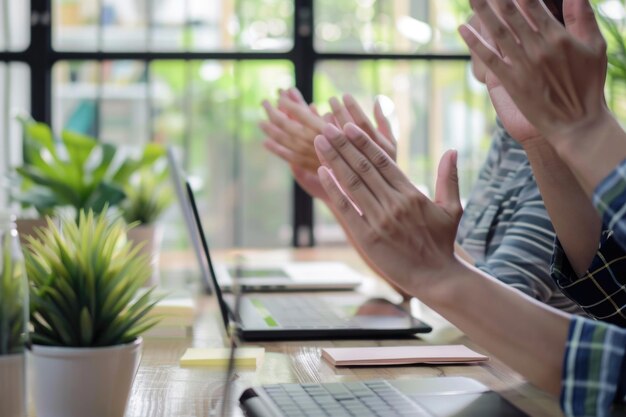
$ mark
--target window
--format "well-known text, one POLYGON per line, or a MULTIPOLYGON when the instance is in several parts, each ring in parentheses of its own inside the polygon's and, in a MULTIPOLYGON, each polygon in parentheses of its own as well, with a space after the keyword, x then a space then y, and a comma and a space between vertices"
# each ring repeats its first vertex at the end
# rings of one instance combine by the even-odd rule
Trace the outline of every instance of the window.
MULTIPOLYGON (((494 120, 484 89, 472 79, 466 51, 455 29, 470 11, 466 0, 255 0, 32 0, 32 4, 0 0, 11 16, 10 36, 0 32, 0 90, 6 98, 0 121, 10 120, 10 108, 30 108, 36 119, 51 123, 55 131, 70 129, 94 135, 101 140, 132 146, 151 141, 176 145, 198 190, 199 200, 212 246, 274 247, 295 244, 330 243, 343 241, 341 230, 326 211, 294 186, 287 167, 263 150, 257 122, 264 117, 260 104, 262 99, 276 97, 276 89, 296 85, 324 111, 328 97, 350 91, 370 110, 377 95, 391 118, 399 140, 399 162, 413 182, 432 192, 433 175, 440 154, 450 146, 459 149, 463 194, 467 193, 485 154, 494 120), (29 18, 34 25, 27 31, 29 18)), ((165 243, 170 249, 187 246, 187 238, 176 206, 165 220, 169 224, 165 243)), ((14 133, 18 133, 15 123, 1 123, 14 133)), ((15 148, 12 158, 20 159, 15 148)))

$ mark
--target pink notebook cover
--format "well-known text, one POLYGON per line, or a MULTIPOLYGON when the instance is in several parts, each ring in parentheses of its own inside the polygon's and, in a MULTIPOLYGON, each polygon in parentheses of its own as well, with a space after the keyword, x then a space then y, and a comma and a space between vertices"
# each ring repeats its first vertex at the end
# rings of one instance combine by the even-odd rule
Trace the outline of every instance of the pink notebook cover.
POLYGON ((374 366, 420 364, 469 364, 487 361, 489 358, 474 351, 463 345, 444 345, 442 346, 414 346, 380 347, 342 348, 328 348, 322 349, 322 357, 335 366, 374 366))

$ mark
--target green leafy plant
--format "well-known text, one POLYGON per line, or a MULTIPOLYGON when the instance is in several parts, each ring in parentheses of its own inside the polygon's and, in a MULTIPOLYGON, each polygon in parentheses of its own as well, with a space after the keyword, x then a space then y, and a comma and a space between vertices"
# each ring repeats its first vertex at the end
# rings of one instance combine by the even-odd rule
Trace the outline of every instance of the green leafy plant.
POLYGON ((24 338, 26 327, 26 317, 25 310, 27 301, 24 268, 20 261, 13 258, 12 254, 13 244, 13 240, 11 235, 7 233, 1 239, 2 256, 0 274, 0 355, 7 355, 19 353, 23 351, 25 342, 24 338))
POLYGON ((63 217, 59 228, 49 219, 48 227, 37 232, 37 238, 30 237, 26 254, 26 268, 30 283, 32 338, 33 343, 52 346, 77 347, 90 347, 111 346, 129 343, 158 322, 158 318, 147 316, 158 300, 153 300, 151 290, 137 298, 136 294, 150 275, 149 259, 139 254, 140 247, 126 241, 126 227, 123 219, 116 217, 98 216, 91 210, 86 214, 81 210, 78 222, 68 217, 63 217))
POLYGON ((123 216, 128 223, 150 224, 154 223, 173 201, 173 193, 168 180, 168 170, 165 168, 159 169, 150 167, 139 170, 131 179, 129 183, 125 188, 126 198, 121 206, 123 216))
POLYGON ((94 138, 84 135, 67 131, 62 132, 59 141, 55 138, 49 126, 45 124, 36 122, 29 118, 21 117, 21 121, 24 129, 24 165, 15 169, 22 180, 19 192, 13 192, 13 199, 28 207, 32 206, 42 215, 51 215, 60 207, 73 207, 76 212, 92 210, 97 213, 102 212, 105 206, 111 207, 119 204, 125 199, 124 186, 136 171, 153 163, 164 155, 164 150, 160 145, 147 144, 139 158, 124 157, 115 145, 99 142, 94 138))

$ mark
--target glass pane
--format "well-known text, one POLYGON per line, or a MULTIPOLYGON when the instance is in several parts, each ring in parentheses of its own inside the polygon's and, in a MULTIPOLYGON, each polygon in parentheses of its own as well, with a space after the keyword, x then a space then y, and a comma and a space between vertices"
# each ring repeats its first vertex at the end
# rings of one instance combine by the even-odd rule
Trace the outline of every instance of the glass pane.
POLYGON ((149 0, 103 0, 101 16, 102 26, 102 49, 108 51, 122 51, 145 50, 148 44, 147 20, 147 16, 149 0))
POLYGON ((100 33, 99 35, 98 23, 100 14, 99 5, 99 0, 53 0, 52 5, 52 15, 53 47, 58 50, 83 51, 94 51, 98 49, 100 33))
POLYGON ((6 180, 9 167, 20 165, 22 159, 21 128, 15 118, 16 114, 30 112, 30 72, 27 65, 19 63, 4 64, 0 62, 0 95, 1 99, 0 104, 0 134, 3 139, 0 154, 0 207, 6 207, 8 202, 8 190, 6 180))
MULTIPOLYGON (((155 61, 150 64, 150 71, 154 140, 171 142, 184 150, 184 165, 198 188, 199 205, 212 246, 217 247, 243 246, 250 247, 288 246, 291 236, 291 182, 287 167, 277 163, 261 146, 263 137, 256 125, 263 116, 260 105, 262 99, 274 94, 277 89, 293 85, 293 69, 290 63, 259 61, 255 62, 213 61, 155 61), (268 80, 259 84, 258 79, 268 80)), ((181 219, 178 215, 171 218, 172 226, 167 236, 169 247, 186 246, 188 241, 181 219)))
MULTIPOLYGON (((489 145, 490 134, 495 124, 495 118, 484 87, 474 80, 468 63, 462 61, 450 62, 403 61, 363 61, 351 62, 325 61, 316 68, 315 83, 315 100, 321 111, 330 111, 327 101, 330 97, 348 93, 352 93, 371 115, 374 101, 378 97, 392 123, 398 142, 398 164, 416 185, 432 195, 438 161, 445 150, 455 147, 459 152, 459 172, 462 198, 467 196, 480 168, 489 145)), ((316 236, 320 242, 333 241, 342 236, 330 213, 318 202, 316 208, 316 236)))
POLYGON ((60 62, 54 66, 53 100, 54 104, 53 125, 56 132, 65 129, 96 136, 103 141, 121 144, 143 144, 149 139, 148 118, 148 86, 146 80, 146 64, 139 61, 104 61, 104 63, 73 61, 71 62, 60 62))
POLYGON ((293 46, 293 0, 260 0, 254 1, 236 0, 53 0, 53 25, 54 47, 59 50, 94 50, 115 51, 270 51, 287 51, 293 46), (103 25, 98 27, 99 20, 103 25))
POLYGON ((0 51, 4 50, 13 51, 23 51, 30 45, 30 0, 15 1, 11 0, 0 0, 0 51))
POLYGON ((468 0, 347 0, 343 1, 329 0, 315 0, 315 47, 321 52, 367 52, 372 53, 393 52, 397 53, 440 52, 463 52, 467 49, 457 33, 457 28, 469 15, 470 9, 468 0))
POLYGON ((87 61, 73 61, 69 62, 59 62, 53 68, 53 106, 52 123, 54 131, 69 130, 83 133, 94 136, 98 136, 98 116, 100 68, 99 63, 87 61))

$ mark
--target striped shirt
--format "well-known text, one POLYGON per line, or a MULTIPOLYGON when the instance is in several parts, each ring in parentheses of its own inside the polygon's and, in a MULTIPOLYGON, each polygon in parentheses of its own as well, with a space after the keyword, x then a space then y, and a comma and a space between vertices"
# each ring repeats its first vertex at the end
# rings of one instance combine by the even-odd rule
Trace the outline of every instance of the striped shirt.
POLYGON ((530 164, 523 149, 504 129, 499 121, 487 158, 465 208, 457 234, 457 241, 474 259, 477 267, 492 276, 532 297, 559 309, 570 312, 580 312, 579 308, 561 292, 551 278, 550 269, 555 233, 534 178, 530 164))

